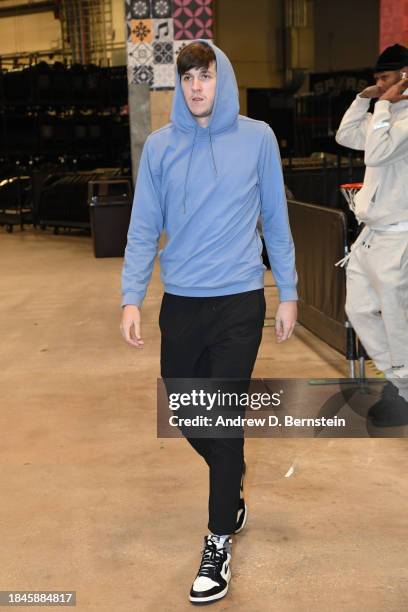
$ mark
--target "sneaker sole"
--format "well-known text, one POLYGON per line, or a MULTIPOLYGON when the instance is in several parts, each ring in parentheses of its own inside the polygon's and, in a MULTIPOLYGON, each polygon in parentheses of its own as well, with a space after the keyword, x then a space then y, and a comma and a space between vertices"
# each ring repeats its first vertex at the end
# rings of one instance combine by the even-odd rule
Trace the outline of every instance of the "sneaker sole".
POLYGON ((230 567, 228 573, 226 580, 227 580, 227 585, 224 590, 216 594, 209 597, 194 597, 190 595, 189 599, 191 603, 201 605, 214 602, 224 597, 227 593, 229 588, 229 584, 231 577, 231 572, 230 567))
POLYGON ((241 527, 234 531, 234 534, 237 534, 241 532, 245 526, 247 521, 248 513, 247 505, 245 502, 245 507, 243 523, 242 523, 241 527))

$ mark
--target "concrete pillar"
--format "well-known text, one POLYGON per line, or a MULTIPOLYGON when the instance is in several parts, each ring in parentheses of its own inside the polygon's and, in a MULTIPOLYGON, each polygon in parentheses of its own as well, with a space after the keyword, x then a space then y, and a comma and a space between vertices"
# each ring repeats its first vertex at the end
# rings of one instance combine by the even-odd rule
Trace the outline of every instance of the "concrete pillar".
POLYGON ((130 140, 131 150, 132 170, 133 184, 135 184, 140 159, 144 143, 151 130, 150 97, 150 91, 148 86, 139 84, 129 83, 128 88, 129 121, 130 129, 130 140))

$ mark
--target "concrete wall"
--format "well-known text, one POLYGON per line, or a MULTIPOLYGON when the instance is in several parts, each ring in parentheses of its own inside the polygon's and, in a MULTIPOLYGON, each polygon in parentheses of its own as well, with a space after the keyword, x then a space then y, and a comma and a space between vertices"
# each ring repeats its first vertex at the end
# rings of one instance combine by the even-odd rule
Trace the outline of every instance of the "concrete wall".
POLYGON ((282 82, 282 74, 279 69, 282 58, 281 4, 280 0, 256 0, 251 2, 247 0, 215 0, 215 42, 229 57, 236 71, 240 92, 241 112, 246 113, 246 89, 253 87, 279 87, 282 82))
POLYGON ((127 60, 126 53, 126 35, 125 12, 125 4, 124 0, 112 0, 112 11, 113 33, 113 42, 116 48, 111 52, 111 65, 114 66, 125 65, 127 60))
POLYGON ((236 72, 240 90, 241 112, 246 114, 246 89, 251 88, 273 88, 280 87, 285 83, 284 60, 284 36, 287 36, 287 51, 286 58, 293 68, 304 68, 312 71, 314 64, 313 0, 307 0, 308 12, 308 26, 285 32, 283 18, 283 0, 255 0, 251 3, 244 0, 215 0, 216 43, 229 55, 236 72))
MULTIPOLYGON (((61 29, 60 20, 56 19, 51 11, 49 12, 3 18, 0 19, 0 54, 41 51, 46 51, 61 47, 61 29)), ((111 65, 122 65, 126 64, 125 39, 125 15, 124 0, 112 0, 112 25, 114 32, 114 43, 119 47, 112 52, 111 65)), ((14 4, 21 4, 23 0, 14 0, 14 4)), ((7 6, 12 5, 9 0, 7 6)))
POLYGON ((112 14, 113 28, 115 33, 114 40, 115 43, 122 43, 124 47, 125 45, 126 28, 125 21, 125 4, 124 0, 112 0, 112 14))
POLYGON ((280 86, 281 76, 279 72, 279 63, 282 57, 281 14, 281 2, 277 0, 257 0, 251 3, 246 0, 215 0, 215 36, 216 42, 230 58, 234 66, 240 84, 244 87, 259 87, 280 86))
POLYGON ((314 0, 315 44, 315 71, 341 70, 371 66, 379 53, 379 30, 380 0, 314 0))
POLYGON ((0 18, 0 55, 12 53, 30 52, 46 50, 61 47, 61 32, 60 21, 55 18, 52 12, 47 12, 21 16, 0 18))

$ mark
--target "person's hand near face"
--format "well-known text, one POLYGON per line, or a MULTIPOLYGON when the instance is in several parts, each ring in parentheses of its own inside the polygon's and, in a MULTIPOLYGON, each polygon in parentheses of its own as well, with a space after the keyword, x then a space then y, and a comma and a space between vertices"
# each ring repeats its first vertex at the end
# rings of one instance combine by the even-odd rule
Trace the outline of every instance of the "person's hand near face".
POLYGON ((404 93, 408 86, 408 78, 403 78, 389 88, 378 100, 386 100, 392 103, 395 103, 405 99, 408 99, 408 95, 404 94, 404 93))
POLYGON ((408 96, 403 93, 408 86, 408 78, 404 78, 408 73, 408 66, 399 71, 394 70, 375 73, 374 76, 376 84, 365 88, 359 95, 363 98, 377 98, 380 100, 387 100, 394 103, 404 99, 408 99, 408 96))

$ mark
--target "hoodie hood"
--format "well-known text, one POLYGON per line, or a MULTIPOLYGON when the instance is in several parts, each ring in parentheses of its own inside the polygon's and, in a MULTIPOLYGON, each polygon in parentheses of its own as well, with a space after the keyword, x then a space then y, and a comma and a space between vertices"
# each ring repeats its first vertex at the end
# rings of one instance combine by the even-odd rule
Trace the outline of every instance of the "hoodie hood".
MULTIPOLYGON (((215 134, 224 131, 233 125, 237 120, 239 109, 239 98, 237 82, 232 65, 226 55, 216 46, 208 40, 199 39, 191 42, 200 42, 211 46, 216 56, 216 67, 217 75, 216 90, 213 108, 209 123, 208 128, 200 128, 203 130, 208 129, 211 134, 215 134)), ((175 124, 177 128, 185 132, 196 132, 199 125, 187 106, 181 86, 180 77, 176 71, 176 83, 171 115, 171 121, 175 124)))

